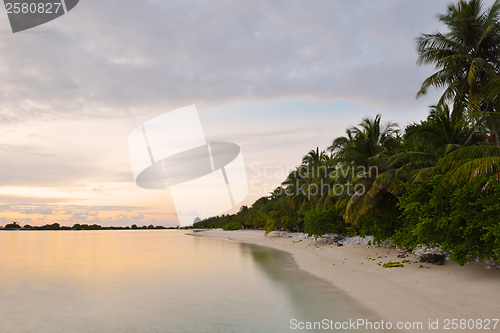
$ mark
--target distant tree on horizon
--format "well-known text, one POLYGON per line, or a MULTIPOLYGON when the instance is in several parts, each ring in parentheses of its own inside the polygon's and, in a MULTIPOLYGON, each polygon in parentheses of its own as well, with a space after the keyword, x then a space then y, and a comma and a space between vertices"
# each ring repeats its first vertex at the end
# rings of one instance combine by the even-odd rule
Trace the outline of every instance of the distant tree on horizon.
POLYGON ((21 229, 21 227, 18 223, 17 221, 13 221, 12 223, 8 224, 6 224, 4 228, 7 229, 21 229))

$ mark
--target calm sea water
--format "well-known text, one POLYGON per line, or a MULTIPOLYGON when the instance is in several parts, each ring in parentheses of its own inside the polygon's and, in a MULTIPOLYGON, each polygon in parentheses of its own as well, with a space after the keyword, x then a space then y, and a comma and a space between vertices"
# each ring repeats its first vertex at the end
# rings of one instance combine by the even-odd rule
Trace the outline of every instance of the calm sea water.
MULTIPOLYGON (((136 230, 128 231, 0 231, 0 333, 115 332, 147 333, 162 332, 258 332, 273 333, 301 331, 290 329, 290 320, 304 321, 320 321, 324 319, 343 321, 360 318, 377 319, 328 283, 298 269, 289 254, 271 249, 224 240, 189 236, 183 231, 161 230, 136 230)), ((307 332, 323 332, 326 330, 307 330, 307 332)))

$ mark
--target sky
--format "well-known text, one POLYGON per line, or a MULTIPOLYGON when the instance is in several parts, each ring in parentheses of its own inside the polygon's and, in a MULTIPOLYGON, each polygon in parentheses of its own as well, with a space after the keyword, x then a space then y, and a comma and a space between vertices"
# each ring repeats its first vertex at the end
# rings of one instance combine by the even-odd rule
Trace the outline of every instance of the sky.
POLYGON ((433 72, 432 66, 417 66, 416 38, 421 34, 447 30, 436 18, 437 13, 444 13, 451 0, 307 0, 245 1, 211 0, 174 1, 170 0, 82 0, 73 10, 60 18, 24 32, 12 34, 4 8, 0 17, 0 226, 15 220, 23 224, 40 225, 51 223, 66 225, 81 223, 121 226, 134 224, 177 226, 177 213, 196 217, 197 211, 176 212, 168 191, 142 189, 134 183, 128 148, 128 135, 145 121, 169 111, 192 104, 196 105, 207 141, 224 141, 236 143, 241 147, 250 186, 249 194, 242 204, 250 205, 259 197, 267 194, 285 179, 287 170, 299 165, 303 156, 316 147, 326 149, 335 137, 343 135, 347 127, 358 124, 362 118, 381 114, 383 122, 396 122, 402 127, 426 118, 429 106, 437 102, 440 92, 430 91, 427 96, 415 99, 422 81, 433 72))

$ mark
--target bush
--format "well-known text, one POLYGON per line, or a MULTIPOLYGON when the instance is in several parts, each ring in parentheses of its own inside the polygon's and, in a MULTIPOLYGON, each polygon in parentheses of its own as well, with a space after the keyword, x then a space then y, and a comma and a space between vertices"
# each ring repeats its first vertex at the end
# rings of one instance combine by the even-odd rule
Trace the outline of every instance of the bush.
POLYGON ((305 232, 310 236, 320 236, 329 233, 345 234, 347 230, 346 229, 346 224, 341 216, 339 211, 333 208, 331 208, 325 211, 322 211, 314 209, 310 210, 305 213, 305 232))
POLYGON ((226 224, 223 226, 223 230, 227 230, 225 231, 232 230, 238 230, 242 229, 242 224, 238 222, 233 222, 231 223, 226 224))
POLYGON ((398 206, 399 202, 399 198, 390 193, 385 191, 378 194, 378 203, 376 209, 374 209, 369 213, 358 223, 350 227, 348 231, 353 234, 359 233, 358 234, 363 237, 367 235, 373 235, 376 242, 380 243, 393 236, 403 225, 403 220, 401 216, 401 210, 398 206))
POLYGON ((493 257, 497 259, 500 255, 500 226, 497 219, 500 214, 500 183, 493 179, 479 179, 472 182, 453 186, 444 183, 441 175, 436 175, 428 181, 422 184, 407 184, 408 196, 400 199, 400 205, 402 209, 405 226, 394 235, 393 242, 401 246, 415 247, 420 244, 431 246, 439 246, 443 249, 453 251, 451 259, 462 265, 468 261, 470 256, 477 256, 481 258, 493 257), (484 185, 488 180, 492 186, 490 193, 485 193, 483 189, 484 185))

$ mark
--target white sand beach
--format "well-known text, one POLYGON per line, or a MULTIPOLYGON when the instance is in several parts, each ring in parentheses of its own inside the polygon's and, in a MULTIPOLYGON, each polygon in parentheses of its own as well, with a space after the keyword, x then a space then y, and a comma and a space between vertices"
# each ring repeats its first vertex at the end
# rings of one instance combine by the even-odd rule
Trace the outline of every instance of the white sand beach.
MULTIPOLYGON (((423 329, 418 332, 428 332, 445 331, 446 319, 471 320, 500 318, 500 269, 486 269, 486 264, 479 262, 471 262, 462 267, 447 259, 445 265, 439 266, 426 263, 412 263, 416 260, 412 254, 407 258, 413 262, 401 268, 382 268, 377 262, 401 261, 397 249, 381 248, 368 248, 364 245, 335 247, 306 239, 299 241, 290 238, 266 236, 263 231, 251 230, 227 231, 219 229, 199 232, 198 236, 221 238, 264 246, 289 252, 295 260, 299 268, 328 281, 373 311, 384 320, 394 323, 423 321, 423 329), (429 319, 432 323, 439 319, 439 330, 428 330, 429 319), (420 268, 420 265, 431 268, 420 268)), ((459 331, 479 332, 493 332, 500 331, 500 324, 493 330, 493 320, 489 329, 467 329, 459 331)), ((414 330, 401 330, 405 332, 413 332, 414 330)), ((454 331, 449 323, 449 331, 454 331)))

